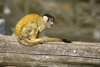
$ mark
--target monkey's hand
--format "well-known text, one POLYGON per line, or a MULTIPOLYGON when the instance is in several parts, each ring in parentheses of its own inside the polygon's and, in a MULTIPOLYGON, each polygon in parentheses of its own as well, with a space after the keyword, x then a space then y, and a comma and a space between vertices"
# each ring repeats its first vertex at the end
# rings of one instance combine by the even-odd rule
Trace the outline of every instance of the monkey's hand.
POLYGON ((67 43, 71 43, 72 42, 66 39, 62 39, 63 42, 67 43))

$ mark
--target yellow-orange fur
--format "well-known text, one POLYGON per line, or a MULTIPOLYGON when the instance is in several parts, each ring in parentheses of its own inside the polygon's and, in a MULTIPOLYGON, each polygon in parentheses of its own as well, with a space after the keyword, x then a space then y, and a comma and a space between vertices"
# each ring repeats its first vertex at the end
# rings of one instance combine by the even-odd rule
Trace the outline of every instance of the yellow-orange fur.
POLYGON ((50 20, 50 17, 48 22, 46 18, 44 20, 44 17, 40 16, 37 14, 30 14, 24 17, 17 23, 16 28, 16 36, 19 43, 26 45, 34 45, 45 42, 52 41, 58 41, 71 42, 69 41, 55 38, 43 39, 39 39, 39 35, 48 27, 51 25, 49 24, 53 24, 53 23, 52 20, 53 21, 52 17, 50 20), (50 23, 51 22, 52 22, 52 23, 50 23))
POLYGON ((37 23, 37 21, 40 16, 37 14, 30 14, 28 15, 27 15, 24 17, 17 23, 16 28, 16 36, 20 36, 21 34, 22 29, 27 26, 33 23, 37 23))

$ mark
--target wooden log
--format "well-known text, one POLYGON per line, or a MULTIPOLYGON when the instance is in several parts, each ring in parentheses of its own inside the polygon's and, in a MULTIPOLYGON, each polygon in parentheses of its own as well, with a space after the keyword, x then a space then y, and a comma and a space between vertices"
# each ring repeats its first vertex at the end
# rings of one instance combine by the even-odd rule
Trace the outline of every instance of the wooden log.
POLYGON ((81 66, 88 67, 99 67, 100 65, 100 43, 80 42, 65 43, 61 42, 48 42, 41 44, 40 44, 33 46, 27 46, 19 44, 16 39, 15 36, 8 36, 0 35, 0 67, 10 66, 13 67, 13 66, 15 67, 19 66, 17 67, 83 67, 81 66))

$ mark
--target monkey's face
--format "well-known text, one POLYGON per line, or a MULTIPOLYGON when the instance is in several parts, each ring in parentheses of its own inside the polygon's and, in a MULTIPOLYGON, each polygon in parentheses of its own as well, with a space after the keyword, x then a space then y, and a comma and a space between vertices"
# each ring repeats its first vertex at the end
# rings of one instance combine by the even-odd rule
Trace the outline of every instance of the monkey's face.
POLYGON ((46 23, 48 28, 52 27, 54 24, 54 22, 53 24, 54 20, 53 17, 51 17, 43 16, 43 19, 46 23))
POLYGON ((47 22, 47 27, 49 28, 53 26, 54 25, 53 20, 49 20, 49 22, 47 22))

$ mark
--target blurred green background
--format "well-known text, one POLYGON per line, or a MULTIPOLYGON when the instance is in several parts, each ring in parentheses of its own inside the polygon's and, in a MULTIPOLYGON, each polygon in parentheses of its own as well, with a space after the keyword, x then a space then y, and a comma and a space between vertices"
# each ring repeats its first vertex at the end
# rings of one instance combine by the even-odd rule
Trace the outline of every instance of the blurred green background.
POLYGON ((49 37, 64 38, 66 38, 73 41, 87 41, 96 42, 100 42, 100 0, 0 0, 0 16, 7 21, 7 22, 10 26, 12 29, 14 34, 15 27, 18 21, 23 17, 28 14, 33 13, 37 14, 42 15, 46 13, 49 13, 55 16, 55 26, 51 28, 46 30, 44 34, 45 35, 49 37))

